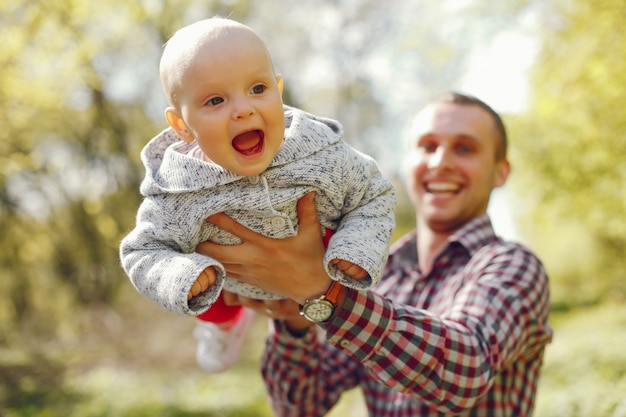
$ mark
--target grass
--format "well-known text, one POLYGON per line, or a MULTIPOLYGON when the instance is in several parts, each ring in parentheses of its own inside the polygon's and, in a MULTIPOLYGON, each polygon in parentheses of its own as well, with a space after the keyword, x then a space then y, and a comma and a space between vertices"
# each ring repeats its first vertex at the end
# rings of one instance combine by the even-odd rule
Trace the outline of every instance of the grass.
POLYGON ((552 316, 555 336, 546 353, 543 375, 540 384, 536 413, 537 417, 626 417, 626 304, 609 303, 552 316))
MULTIPOLYGON (((198 369, 194 359, 195 343, 192 337, 193 319, 171 315, 130 292, 116 308, 95 306, 81 318, 81 331, 58 334, 53 338, 27 337, 23 334, 10 336, 10 346, 0 346, 0 415, 8 417, 22 416, 55 417, 272 417, 258 369, 258 360, 267 326, 263 318, 258 318, 249 332, 241 360, 233 370, 219 375, 208 375, 198 369)), ((537 400, 535 417, 626 417, 626 304, 615 303, 552 314, 556 337, 546 353, 544 370, 537 400)), ((350 391, 331 413, 332 417, 357 417, 366 416, 359 391, 350 391)))

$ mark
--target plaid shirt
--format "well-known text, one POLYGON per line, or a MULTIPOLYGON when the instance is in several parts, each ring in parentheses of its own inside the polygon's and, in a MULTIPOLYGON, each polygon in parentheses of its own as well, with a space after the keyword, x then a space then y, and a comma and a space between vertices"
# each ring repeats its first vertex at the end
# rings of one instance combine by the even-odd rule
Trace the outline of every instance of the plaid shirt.
POLYGON ((542 264, 534 254, 521 245, 504 241, 495 236, 489 218, 485 215, 470 222, 451 237, 436 259, 432 271, 424 276, 418 269, 415 232, 410 233, 393 245, 383 279, 372 292, 347 289, 347 300, 324 332, 310 332, 300 339, 290 335, 280 321, 275 321, 267 341, 262 363, 263 375, 276 415, 297 417, 322 416, 339 400, 341 393, 358 385, 362 389, 370 417, 408 417, 454 415, 467 416, 501 416, 522 417, 531 415, 545 346, 551 340, 552 332, 548 323, 549 303, 548 280, 542 264))

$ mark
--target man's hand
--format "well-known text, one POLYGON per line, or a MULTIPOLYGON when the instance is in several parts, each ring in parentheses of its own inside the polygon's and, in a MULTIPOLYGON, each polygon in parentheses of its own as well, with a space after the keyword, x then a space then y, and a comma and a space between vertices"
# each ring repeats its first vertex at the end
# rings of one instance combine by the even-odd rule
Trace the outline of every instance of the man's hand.
POLYGON ((212 267, 208 267, 203 271, 194 283, 189 292, 187 298, 189 300, 205 291, 208 287, 214 284, 217 279, 215 269, 212 267))
POLYGON ((258 314, 266 316, 272 319, 284 320, 287 328, 293 332, 300 333, 304 332, 313 326, 314 324, 299 314, 299 307, 297 303, 290 299, 274 300, 262 300, 249 298, 227 291, 223 291, 223 298, 226 305, 240 305, 252 309, 258 314))
POLYGON ((323 258, 325 252, 314 199, 314 193, 309 193, 298 201, 299 232, 296 236, 283 239, 273 239, 249 230, 223 213, 210 216, 207 221, 240 238, 243 243, 233 246, 223 246, 210 242, 200 243, 196 248, 196 252, 212 257, 220 261, 224 266, 229 277, 264 289, 269 292, 290 298, 301 304, 307 299, 323 294, 330 285, 330 279, 324 269, 323 258))
POLYGON ((223 298, 226 305, 240 305, 252 309, 257 313, 263 315, 276 319, 291 319, 300 317, 298 304, 289 299, 275 300, 263 300, 250 298, 234 293, 227 291, 223 291, 223 298))

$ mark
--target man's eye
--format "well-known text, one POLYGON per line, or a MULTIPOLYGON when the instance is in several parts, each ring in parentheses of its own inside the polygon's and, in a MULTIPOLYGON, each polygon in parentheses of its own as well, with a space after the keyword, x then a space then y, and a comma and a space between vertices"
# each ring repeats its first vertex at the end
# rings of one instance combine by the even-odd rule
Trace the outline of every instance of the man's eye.
POLYGON ((252 92, 255 94, 259 94, 263 93, 266 89, 267 88, 263 85, 257 85, 253 87, 252 92))
POLYGON ((213 97, 207 101, 207 105, 209 105, 214 106, 219 104, 223 102, 223 99, 220 97, 213 97))
POLYGON ((472 151, 472 147, 465 145, 459 145, 457 148, 457 152, 464 154, 471 153, 472 151))
POLYGON ((437 147, 434 144, 430 143, 425 143, 418 146, 426 152, 430 153, 435 152, 437 147))

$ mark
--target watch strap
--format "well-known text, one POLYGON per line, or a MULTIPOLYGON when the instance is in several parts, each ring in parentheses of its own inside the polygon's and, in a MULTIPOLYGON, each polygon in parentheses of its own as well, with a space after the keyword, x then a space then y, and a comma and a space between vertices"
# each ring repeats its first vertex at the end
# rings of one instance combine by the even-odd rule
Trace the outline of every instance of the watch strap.
POLYGON ((324 294, 324 299, 329 301, 330 302, 334 305, 336 305, 338 301, 343 289, 343 285, 338 282, 333 280, 325 295, 324 294))

